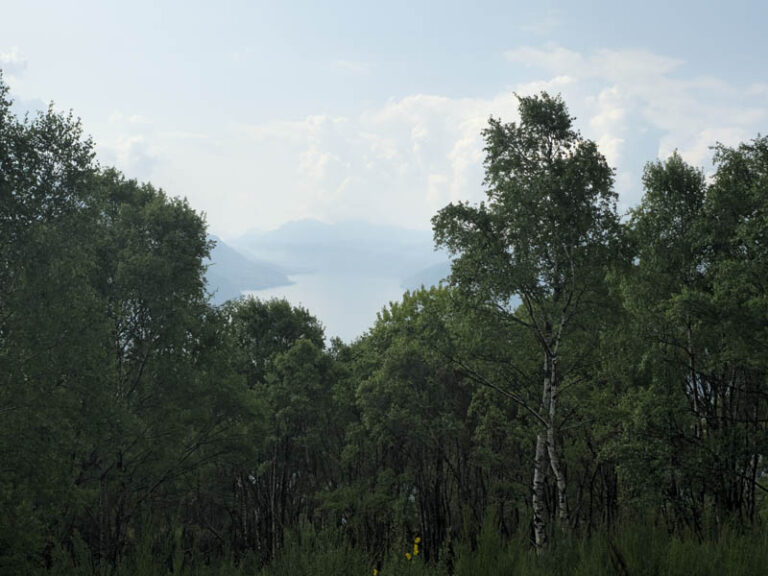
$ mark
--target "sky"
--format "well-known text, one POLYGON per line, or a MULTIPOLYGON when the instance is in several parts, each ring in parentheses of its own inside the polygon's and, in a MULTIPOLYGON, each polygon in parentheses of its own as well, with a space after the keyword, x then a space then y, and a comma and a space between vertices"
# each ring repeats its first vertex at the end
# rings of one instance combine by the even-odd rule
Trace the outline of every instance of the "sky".
POLYGON ((645 163, 677 151, 690 163, 709 171, 713 143, 734 145, 768 131, 768 2, 718 1, 575 2, 331 1, 71 1, 3 0, 0 22, 0 65, 20 113, 53 103, 61 111, 73 110, 95 142, 101 165, 115 165, 129 177, 151 182, 171 195, 187 197, 194 208, 205 213, 210 231, 227 240, 254 228, 273 229, 290 220, 312 218, 330 222, 358 220, 428 230, 433 213, 451 201, 484 199, 481 131, 491 115, 510 122, 517 118, 517 96, 546 91, 562 95, 582 135, 596 141, 615 170, 622 213, 642 197, 641 176, 645 163))

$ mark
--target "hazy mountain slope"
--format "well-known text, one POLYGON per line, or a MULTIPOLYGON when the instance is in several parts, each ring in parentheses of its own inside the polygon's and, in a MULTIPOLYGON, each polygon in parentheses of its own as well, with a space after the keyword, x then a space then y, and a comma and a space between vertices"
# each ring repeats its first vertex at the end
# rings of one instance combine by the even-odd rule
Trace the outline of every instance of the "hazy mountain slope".
POLYGON ((445 260, 445 256, 434 251, 431 232, 378 225, 357 221, 328 224, 313 220, 302 220, 287 223, 275 230, 266 232, 252 231, 233 241, 233 245, 250 256, 275 262, 295 272, 330 272, 342 275, 375 275, 405 278, 422 269, 445 260))
POLYGON ((403 280, 401 285, 404 290, 417 290, 423 287, 428 288, 439 285, 439 283, 450 275, 451 270, 451 266, 450 262, 446 261, 422 269, 403 280))
POLYGON ((218 303, 240 296, 242 291, 249 290, 255 290, 291 284, 291 281, 280 267, 272 263, 256 260, 245 256, 216 237, 210 236, 217 243, 211 252, 211 257, 206 274, 209 292, 213 294, 212 301, 218 303))

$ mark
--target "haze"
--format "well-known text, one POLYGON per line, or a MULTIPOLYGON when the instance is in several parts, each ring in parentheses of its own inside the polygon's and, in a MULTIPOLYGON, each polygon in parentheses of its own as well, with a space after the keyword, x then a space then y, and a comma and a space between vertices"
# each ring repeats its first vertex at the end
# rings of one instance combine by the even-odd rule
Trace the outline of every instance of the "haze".
POLYGON ((677 149, 686 161, 709 170, 712 143, 734 144, 755 136, 755 127, 768 126, 768 78, 764 71, 768 42, 762 28, 768 17, 764 2, 587 3, 543 2, 389 2, 385 3, 303 2, 77 2, 5 2, 0 23, 0 63, 20 111, 40 109, 53 99, 58 109, 73 109, 96 142, 100 163, 119 167, 128 176, 152 182, 172 195, 187 197, 194 208, 206 214, 210 232, 228 241, 305 218, 331 224, 354 221, 428 231, 433 214, 450 201, 483 199, 481 131, 490 115, 509 121, 516 118, 516 94, 525 95, 544 89, 562 94, 584 135, 596 141, 616 170, 621 212, 640 200, 642 165, 677 149))

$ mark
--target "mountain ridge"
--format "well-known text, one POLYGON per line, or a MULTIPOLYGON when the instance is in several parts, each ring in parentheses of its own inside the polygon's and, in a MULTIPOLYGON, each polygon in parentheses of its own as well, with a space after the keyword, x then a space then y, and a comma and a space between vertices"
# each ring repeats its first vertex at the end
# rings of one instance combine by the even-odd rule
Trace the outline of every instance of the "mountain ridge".
POLYGON ((264 289, 293 284, 285 270, 275 263, 248 257, 216 236, 209 234, 209 239, 214 241, 215 245, 211 252, 210 258, 205 260, 207 288, 211 295, 211 299, 214 304, 220 304, 228 300, 239 297, 244 291, 264 289))
POLYGON ((357 220, 329 224, 316 220, 298 220, 288 222, 276 229, 267 231, 252 230, 230 241, 233 247, 250 257, 278 264, 290 273, 324 272, 329 273, 348 273, 353 270, 355 274, 393 276, 403 279, 427 267, 445 260, 445 255, 434 249, 431 232, 427 230, 416 230, 387 225, 379 225, 357 220))

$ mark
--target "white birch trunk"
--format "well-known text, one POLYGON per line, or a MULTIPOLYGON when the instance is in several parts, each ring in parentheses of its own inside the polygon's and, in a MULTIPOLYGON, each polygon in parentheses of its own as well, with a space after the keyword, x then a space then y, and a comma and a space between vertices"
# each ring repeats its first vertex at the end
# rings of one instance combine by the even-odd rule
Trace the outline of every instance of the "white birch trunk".
POLYGON ((543 433, 537 434, 536 443, 536 447, 534 463, 533 488, 532 503, 533 515, 534 542, 537 553, 541 551, 546 544, 547 539, 546 530, 546 512, 544 503, 545 495, 544 484, 546 449, 546 441, 543 433))
MULTIPOLYGON (((537 433, 535 450, 532 503, 533 513, 534 543, 537 553, 541 552, 547 541, 545 495, 546 451, 547 441, 544 430, 537 433)), ((546 418, 547 413, 550 402, 551 385, 549 365, 549 359, 545 354, 542 398, 539 412, 542 417, 546 418)))
POLYGON ((549 402, 547 424, 547 446, 551 468, 555 477, 557 487, 558 503, 558 517, 563 526, 567 528, 569 524, 569 516, 567 500, 567 482, 559 457, 557 443, 555 433, 555 420, 558 390, 557 367, 556 359, 548 359, 550 387, 549 402))

